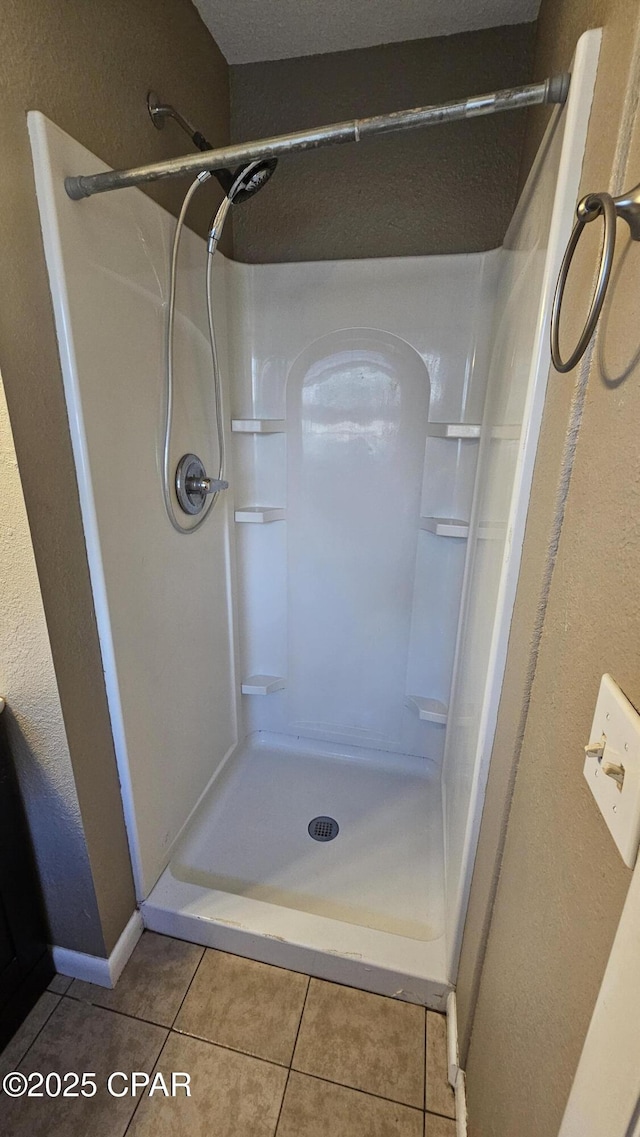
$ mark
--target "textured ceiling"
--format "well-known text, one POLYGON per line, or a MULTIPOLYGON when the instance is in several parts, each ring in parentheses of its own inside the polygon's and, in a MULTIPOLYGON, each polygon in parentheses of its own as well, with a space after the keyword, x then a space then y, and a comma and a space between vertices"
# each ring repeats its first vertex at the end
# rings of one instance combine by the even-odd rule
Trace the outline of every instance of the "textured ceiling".
POLYGON ((541 0, 193 0, 201 15, 229 63, 235 64, 317 54, 450 34, 505 24, 514 24, 535 20, 541 0))

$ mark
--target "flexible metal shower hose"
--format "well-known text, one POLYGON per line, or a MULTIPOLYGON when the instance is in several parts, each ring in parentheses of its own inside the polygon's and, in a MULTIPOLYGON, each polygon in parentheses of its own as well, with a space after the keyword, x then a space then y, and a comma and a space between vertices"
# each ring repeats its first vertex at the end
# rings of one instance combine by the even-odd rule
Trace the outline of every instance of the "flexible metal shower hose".
MULTIPOLYGON (((214 508, 219 496, 219 491, 212 494, 209 503, 196 522, 188 526, 182 525, 174 510, 171 488, 171 461, 170 448, 174 393, 174 378, 173 355, 177 266, 180 241, 186 215, 192 199, 198 189, 211 175, 202 173, 193 181, 186 194, 176 224, 171 253, 164 349, 165 363, 165 409, 162 478, 163 497, 168 518, 175 530, 183 534, 193 533, 201 527, 214 508)), ((221 387, 212 306, 212 266, 214 250, 208 249, 206 258, 205 287, 208 327, 213 376, 214 400, 219 460, 217 479, 223 479, 225 467, 225 442, 222 409, 221 387)))

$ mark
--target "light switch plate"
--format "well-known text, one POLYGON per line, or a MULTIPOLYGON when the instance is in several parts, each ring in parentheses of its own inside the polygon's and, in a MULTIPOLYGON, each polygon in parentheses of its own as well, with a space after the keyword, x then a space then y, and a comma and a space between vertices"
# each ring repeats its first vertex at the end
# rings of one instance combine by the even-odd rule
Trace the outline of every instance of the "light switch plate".
POLYGON ((626 865, 633 868, 635 864, 640 840, 640 716, 609 674, 602 676, 589 742, 592 746, 604 739, 604 752, 600 761, 596 756, 587 754, 584 769, 584 775, 614 840, 626 865), (603 771, 604 762, 624 767, 624 777, 621 786, 603 771))

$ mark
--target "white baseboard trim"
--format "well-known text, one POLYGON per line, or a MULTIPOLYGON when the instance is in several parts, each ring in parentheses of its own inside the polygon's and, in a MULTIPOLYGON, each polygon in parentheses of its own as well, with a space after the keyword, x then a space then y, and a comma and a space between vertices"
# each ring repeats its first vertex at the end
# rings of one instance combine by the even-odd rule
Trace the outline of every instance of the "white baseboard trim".
POLYGON ((447 998, 446 1010, 447 1024, 447 1043, 448 1081, 454 1090, 455 1096, 456 1124, 456 1137, 467 1137, 467 1118, 465 1074, 459 1065, 458 1025, 457 1020, 457 1005, 455 992, 450 992, 447 998))
POLYGON ((456 1130, 456 1137, 467 1137, 467 1117, 466 1094, 466 1081, 464 1071, 459 1069, 456 1081, 455 1090, 456 1130))
POLYGON ((140 912, 136 910, 132 915, 108 958, 99 957, 52 945, 53 960, 57 971, 64 975, 93 983, 106 988, 114 988, 143 931, 143 924, 140 912))
POLYGON ((448 994, 446 1006, 447 1028, 448 1082, 455 1089, 459 1065, 459 1056, 456 995, 453 991, 448 994))

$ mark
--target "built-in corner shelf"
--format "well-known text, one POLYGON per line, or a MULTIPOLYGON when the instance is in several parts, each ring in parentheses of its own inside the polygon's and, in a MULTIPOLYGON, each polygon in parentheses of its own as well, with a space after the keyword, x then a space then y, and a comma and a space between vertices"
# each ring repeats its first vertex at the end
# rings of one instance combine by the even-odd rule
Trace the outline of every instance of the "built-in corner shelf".
POLYGON ((285 519, 285 510, 281 508, 261 506, 247 506, 239 509, 235 510, 234 516, 237 523, 250 524, 265 524, 278 521, 285 519))
POLYGON ((286 683, 284 678, 271 675, 267 675, 257 674, 249 677, 242 682, 241 688, 242 694, 249 695, 267 695, 285 688, 286 683))
POLYGON ((468 536, 469 522, 462 520, 453 518, 437 517, 424 517, 420 517, 419 526, 421 529, 439 536, 461 538, 465 538, 468 536))
POLYGON ((416 696, 409 696, 406 700, 406 705, 417 713, 420 720, 440 724, 446 724, 448 713, 448 706, 439 700, 416 696))
POLYGON ((286 428, 286 424, 285 420, 279 419, 270 419, 263 418, 259 419, 233 419, 231 423, 232 432, 250 434, 262 434, 283 433, 286 428))
POLYGON ((481 428, 479 424, 473 424, 442 422, 430 422, 427 426, 427 436, 430 437, 461 440, 464 439, 479 439, 481 428))

